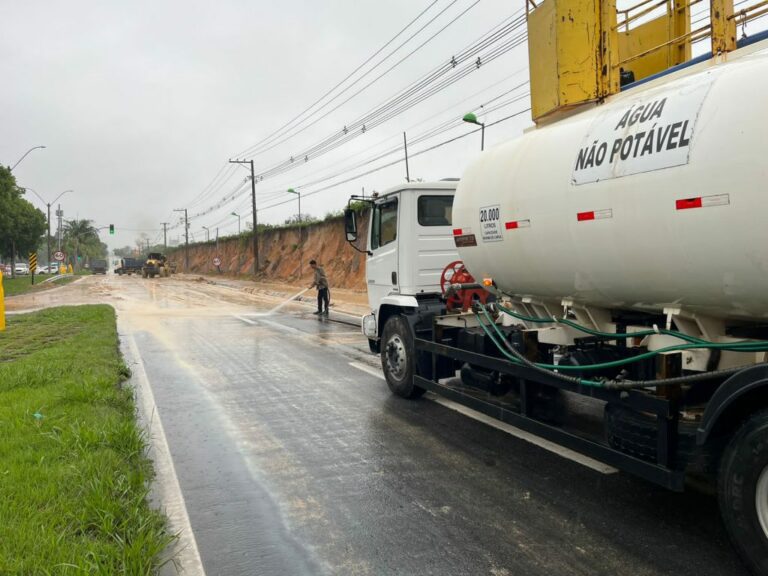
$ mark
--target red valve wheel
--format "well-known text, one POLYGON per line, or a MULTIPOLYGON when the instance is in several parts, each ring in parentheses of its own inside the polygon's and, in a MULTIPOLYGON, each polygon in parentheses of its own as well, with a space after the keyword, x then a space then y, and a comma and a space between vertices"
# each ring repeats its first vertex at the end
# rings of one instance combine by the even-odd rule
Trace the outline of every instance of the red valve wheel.
MULTIPOLYGON (((440 282, 441 291, 445 295, 451 285, 460 284, 468 284, 475 283, 475 279, 468 271, 461 260, 457 260, 447 265, 444 269, 441 275, 440 282)), ((475 298, 485 304, 488 294, 484 289, 460 289, 462 290, 453 291, 447 296, 446 301, 447 308, 450 312, 455 309, 468 310, 475 298)))

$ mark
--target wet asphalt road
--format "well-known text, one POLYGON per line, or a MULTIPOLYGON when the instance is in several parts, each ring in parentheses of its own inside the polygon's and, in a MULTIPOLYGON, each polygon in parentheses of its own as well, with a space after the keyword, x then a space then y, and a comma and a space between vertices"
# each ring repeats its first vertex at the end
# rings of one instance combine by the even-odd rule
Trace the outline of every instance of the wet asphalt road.
POLYGON ((120 336, 135 374, 145 377, 155 404, 150 415, 145 391, 144 417, 152 422, 151 436, 157 441, 160 422, 170 453, 175 483, 161 469, 159 496, 170 509, 185 508, 189 524, 180 523, 185 573, 201 573, 196 558, 207 575, 397 574, 474 575, 746 575, 722 528, 715 498, 694 493, 674 494, 624 474, 603 474, 470 418, 428 398, 411 402, 391 396, 363 339, 352 326, 316 319, 308 308, 292 304, 271 315, 263 315, 280 300, 241 295, 211 286, 171 279, 107 278, 99 286, 118 310, 120 336))

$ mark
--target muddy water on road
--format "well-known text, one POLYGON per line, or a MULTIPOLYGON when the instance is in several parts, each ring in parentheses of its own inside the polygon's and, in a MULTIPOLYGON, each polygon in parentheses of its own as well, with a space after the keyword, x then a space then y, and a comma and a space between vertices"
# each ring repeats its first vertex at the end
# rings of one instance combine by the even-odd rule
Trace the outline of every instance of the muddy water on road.
MULTIPOLYGON (((367 373, 354 366, 367 360, 365 339, 349 327, 312 318, 312 302, 290 303, 273 316, 263 316, 285 299, 280 294, 250 293, 201 281, 90 276, 56 291, 12 300, 15 310, 51 304, 111 303, 117 310, 121 340, 131 342, 147 380, 156 402, 148 417, 160 417, 203 568, 209 575, 398 574, 568 576, 629 574, 646 576, 746 574, 728 544, 712 499, 693 494, 676 495, 621 474, 602 475, 428 401, 410 402, 391 396, 374 369, 367 373)), ((189 569, 196 559, 185 558, 189 569)))

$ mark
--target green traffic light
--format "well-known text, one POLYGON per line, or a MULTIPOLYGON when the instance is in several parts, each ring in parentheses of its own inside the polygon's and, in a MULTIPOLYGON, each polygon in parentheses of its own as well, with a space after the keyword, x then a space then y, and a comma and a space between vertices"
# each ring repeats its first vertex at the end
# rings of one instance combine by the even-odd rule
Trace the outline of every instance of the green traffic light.
POLYGON ((109 233, 110 235, 114 235, 115 231, 114 226, 115 225, 111 224, 109 226, 109 233))

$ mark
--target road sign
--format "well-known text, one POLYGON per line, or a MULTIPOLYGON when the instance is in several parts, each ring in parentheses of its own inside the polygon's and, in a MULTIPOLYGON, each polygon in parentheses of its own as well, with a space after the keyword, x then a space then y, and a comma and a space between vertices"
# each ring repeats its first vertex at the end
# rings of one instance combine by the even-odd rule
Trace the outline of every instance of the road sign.
POLYGON ((63 261, 65 257, 64 253, 61 251, 56 251, 54 254, 54 259, 59 262, 63 261))
POLYGON ((221 259, 218 257, 214 257, 213 261, 213 265, 218 267, 219 266, 221 265, 221 259))
POLYGON ((31 252, 28 259, 29 263, 29 267, 31 274, 32 282, 33 286, 35 282, 35 274, 37 267, 37 253, 31 252))

